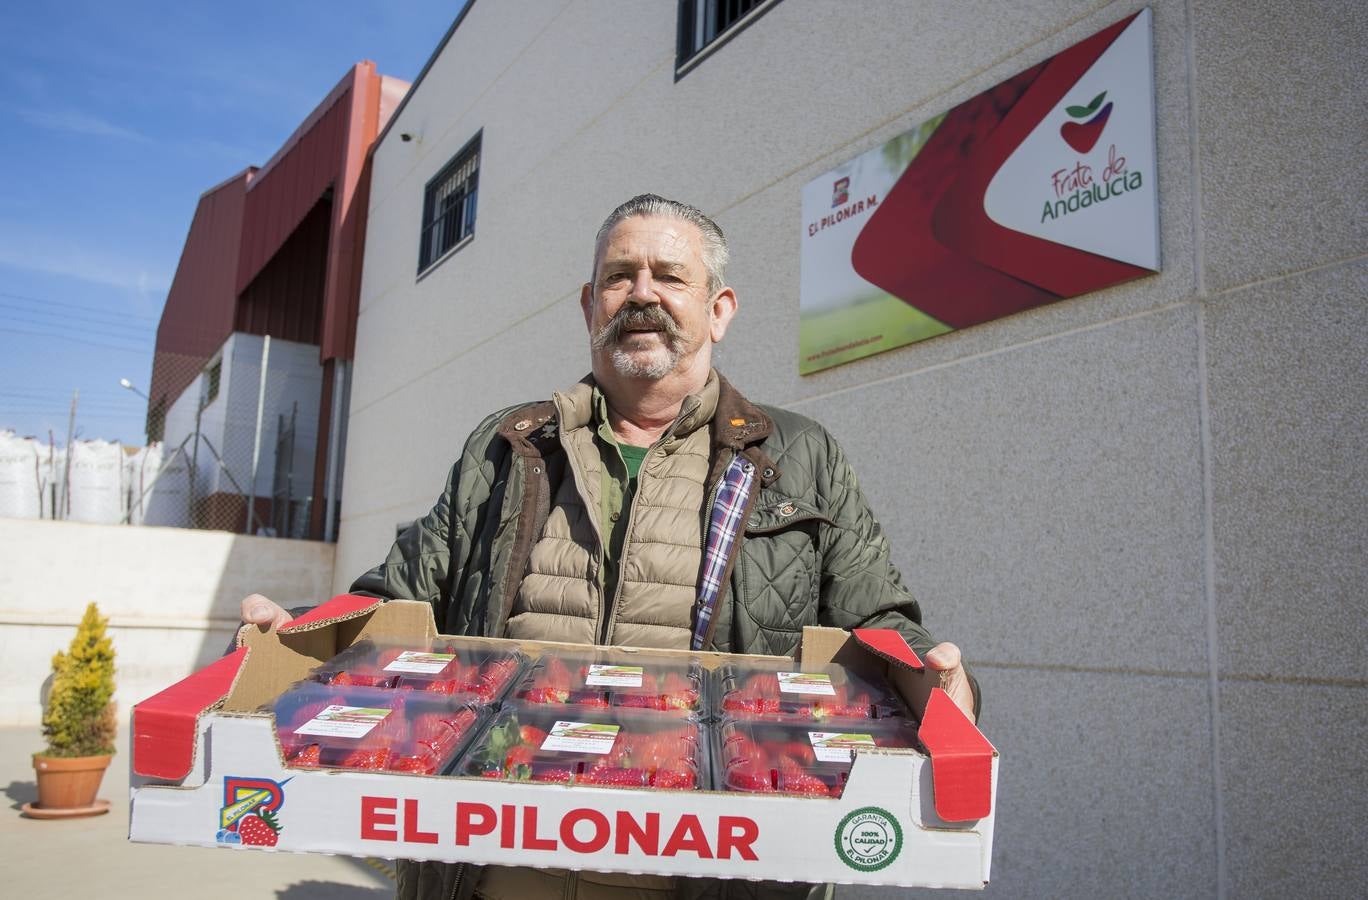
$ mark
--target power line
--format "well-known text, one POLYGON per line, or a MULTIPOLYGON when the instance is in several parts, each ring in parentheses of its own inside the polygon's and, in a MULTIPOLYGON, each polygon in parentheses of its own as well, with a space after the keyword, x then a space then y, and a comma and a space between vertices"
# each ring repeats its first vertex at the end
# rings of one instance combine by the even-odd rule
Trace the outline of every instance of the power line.
POLYGON ((66 340, 87 345, 133 353, 150 354, 154 347, 150 344, 145 347, 132 347, 85 340, 67 335, 28 331, 19 329, 0 328, 0 332, 33 336, 44 337, 61 340, 66 340))
MULTIPOLYGON (((140 334, 154 333, 156 329, 152 323, 120 321, 122 317, 117 313, 101 313, 89 312, 83 316, 63 311, 50 311, 0 302, 0 308, 17 310, 19 314, 7 313, 5 319, 16 319, 23 315, 49 317, 64 325, 97 325, 103 327, 116 327, 133 330, 140 334)), ((39 322, 36 324, 50 324, 47 322, 39 322)))
MULTIPOLYGON (((98 312, 103 312, 108 310, 95 307, 39 298, 0 291, 0 297, 45 305, 66 307, 74 309, 98 312)), ((129 312, 125 314, 129 317, 157 321, 161 317, 129 312)))

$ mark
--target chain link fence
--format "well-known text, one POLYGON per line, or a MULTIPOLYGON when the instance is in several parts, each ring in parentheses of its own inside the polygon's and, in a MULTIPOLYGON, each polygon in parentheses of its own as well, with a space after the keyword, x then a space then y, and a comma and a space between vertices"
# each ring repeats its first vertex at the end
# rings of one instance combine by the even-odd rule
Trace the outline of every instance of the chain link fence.
MULTIPOLYGON (((317 432, 346 407, 330 402, 328 417, 320 418, 321 407, 335 392, 325 390, 325 369, 319 363, 317 346, 235 332, 211 358, 157 352, 149 391, 124 384, 147 399, 146 445, 134 446, 100 440, 73 440, 65 446, 0 430, 0 516, 222 530, 266 536, 297 538, 330 538, 337 510, 315 509, 316 494, 340 496, 340 447, 330 455, 317 432)), ((75 403, 74 421, 80 422, 80 405, 75 403)))

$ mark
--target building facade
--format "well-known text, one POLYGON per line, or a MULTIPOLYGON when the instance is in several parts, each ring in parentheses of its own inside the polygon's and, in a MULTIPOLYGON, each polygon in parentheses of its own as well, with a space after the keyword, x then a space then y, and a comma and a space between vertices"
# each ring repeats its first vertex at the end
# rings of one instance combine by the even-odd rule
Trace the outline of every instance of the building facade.
POLYGON ((199 202, 158 328, 148 410, 148 440, 163 441, 164 471, 148 497, 147 524, 194 526, 330 540, 340 490, 343 407, 352 352, 368 188, 367 153, 409 85, 376 72, 373 62, 353 66, 263 167, 251 167, 204 193, 199 202))
MULTIPOLYGON (((805 376, 798 374, 800 190, 813 179, 1143 8, 1137 3, 822 3, 803 0, 750 4, 733 29, 718 31, 718 3, 473 2, 445 38, 375 148, 335 590, 383 557, 398 528, 428 510, 471 428, 494 408, 548 396, 587 372, 587 340, 578 302, 599 221, 622 200, 645 190, 688 201, 714 217, 730 237, 740 313, 716 355, 718 367, 748 396, 806 413, 831 428, 851 458, 934 634, 960 643, 984 686, 983 729, 1003 755, 991 894, 1004 897, 1336 897, 1368 878, 1361 848, 1368 818, 1344 793, 1368 774, 1368 655, 1364 655, 1367 507, 1362 448, 1368 435, 1368 318, 1362 162, 1368 7, 1352 3, 1153 2, 1160 273, 805 376)), ((839 897, 912 895, 842 887, 839 897)))

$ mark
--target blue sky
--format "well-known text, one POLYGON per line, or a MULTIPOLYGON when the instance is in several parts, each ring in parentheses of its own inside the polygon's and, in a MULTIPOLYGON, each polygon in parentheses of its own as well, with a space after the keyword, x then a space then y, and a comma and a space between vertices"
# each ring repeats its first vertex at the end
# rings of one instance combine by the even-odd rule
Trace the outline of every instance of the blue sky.
POLYGON ((8 3, 0 18, 0 162, 7 177, 0 189, 0 429, 64 443, 72 391, 80 389, 76 436, 142 444, 145 401, 118 385, 122 377, 147 390, 155 329, 199 195, 249 164, 263 164, 354 63, 372 59, 381 73, 413 81, 463 5, 463 0, 192 3, 133 2, 8 3))

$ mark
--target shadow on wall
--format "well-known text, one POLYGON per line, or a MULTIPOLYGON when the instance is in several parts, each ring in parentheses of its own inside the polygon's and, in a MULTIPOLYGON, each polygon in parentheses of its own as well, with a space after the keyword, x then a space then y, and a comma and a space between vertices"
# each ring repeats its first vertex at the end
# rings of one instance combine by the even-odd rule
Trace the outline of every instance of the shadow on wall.
POLYGON ((190 672, 203 668, 234 649, 237 631, 240 626, 240 602, 251 593, 261 593, 288 609, 311 608, 329 599, 332 577, 332 554, 320 551, 323 546, 315 542, 241 537, 233 540, 223 561, 208 616, 208 627, 203 633, 190 672))
POLYGON ((301 881, 276 892, 277 900, 383 900, 393 897, 393 889, 380 887, 371 888, 324 881, 301 881))

